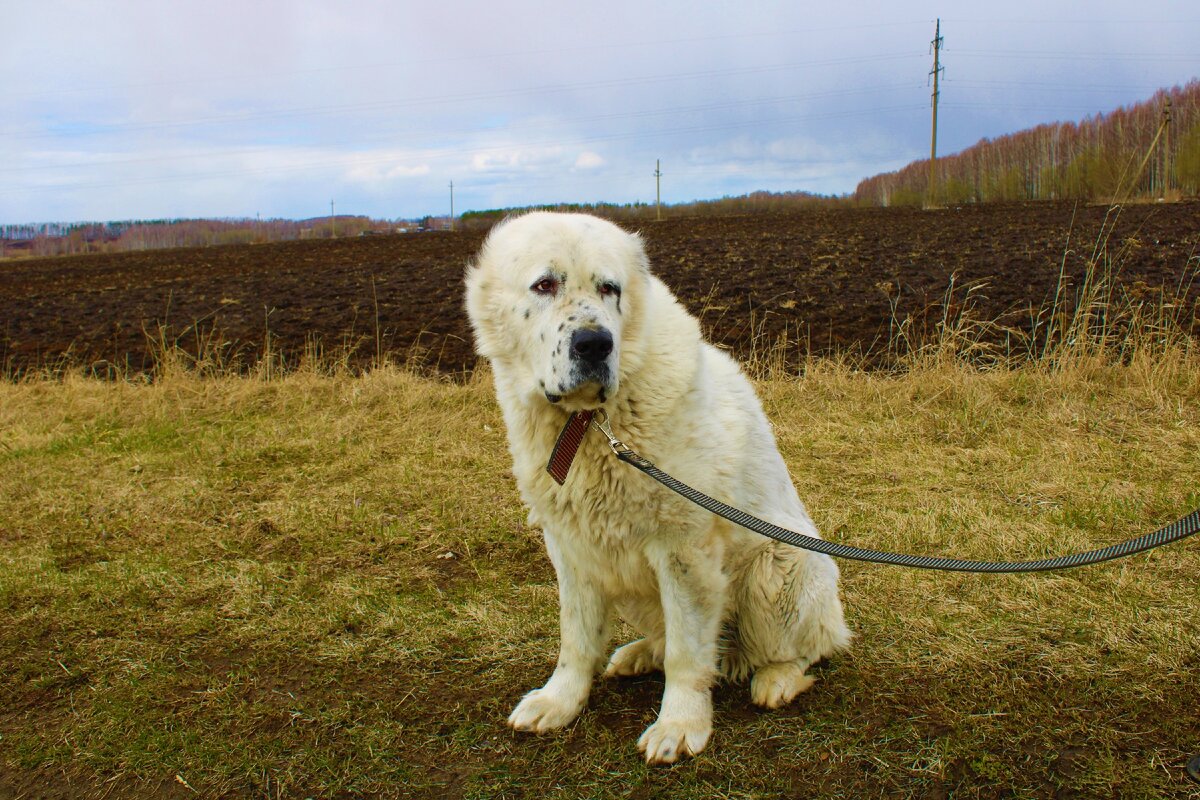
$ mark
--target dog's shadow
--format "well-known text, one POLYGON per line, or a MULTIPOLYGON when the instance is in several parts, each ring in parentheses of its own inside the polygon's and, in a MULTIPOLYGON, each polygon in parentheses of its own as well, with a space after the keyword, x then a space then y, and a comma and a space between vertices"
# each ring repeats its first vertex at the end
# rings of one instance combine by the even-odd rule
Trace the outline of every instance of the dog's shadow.
MULTIPOLYGON (((639 676, 598 679, 578 724, 601 726, 635 736, 655 720, 665 687, 665 677, 660 671, 639 676)), ((821 696, 826 693, 825 685, 833 680, 838 668, 837 662, 825 659, 809 667, 809 673, 818 679, 815 687, 780 709, 765 709, 750 702, 749 680, 736 683, 720 680, 713 688, 714 721, 749 722, 768 715, 779 717, 795 717, 807 715, 814 706, 823 703, 821 696)))

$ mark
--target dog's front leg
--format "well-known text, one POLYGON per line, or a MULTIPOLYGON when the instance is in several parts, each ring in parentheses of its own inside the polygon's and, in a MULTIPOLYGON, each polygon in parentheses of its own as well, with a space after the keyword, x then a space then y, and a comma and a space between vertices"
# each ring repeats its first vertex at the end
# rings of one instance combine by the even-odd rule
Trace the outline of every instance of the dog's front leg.
POLYGON ((555 671, 545 685, 528 693, 518 704, 508 718, 509 725, 518 730, 542 733, 563 727, 577 717, 586 703, 594 676, 603 662, 605 646, 609 637, 609 614, 608 601, 594 581, 590 580, 558 545, 552 534, 547 530, 545 537, 547 548, 556 570, 559 590, 560 620, 560 650, 555 671))
POLYGON ((712 730, 711 686, 716 672, 718 639, 727 581, 720 568, 720 555, 679 546, 670 548, 653 548, 648 552, 658 580, 666 630, 664 669, 666 681, 659 717, 639 738, 638 746, 650 763, 667 764, 689 755, 696 755, 705 747, 712 730))

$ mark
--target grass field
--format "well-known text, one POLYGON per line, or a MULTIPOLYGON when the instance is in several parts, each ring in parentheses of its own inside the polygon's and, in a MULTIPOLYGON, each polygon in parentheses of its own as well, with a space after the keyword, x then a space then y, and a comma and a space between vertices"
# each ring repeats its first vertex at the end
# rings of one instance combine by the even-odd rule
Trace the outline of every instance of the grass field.
MULTIPOLYGON (((718 689, 714 739, 702 756, 668 769, 644 766, 633 743, 655 714, 662 677, 599 683, 583 716, 564 733, 542 737, 510 733, 503 720, 518 696, 546 679, 556 651, 556 591, 538 533, 526 526, 509 470, 503 427, 486 374, 457 384, 386 368, 365 374, 205 377, 171 368, 152 381, 103 381, 71 377, 0 382, 0 718, 0 797, 876 797, 1200 797, 1182 766, 1200 747, 1200 545, 1192 541, 1120 562, 1064 573, 1027 576, 964 576, 843 563, 845 605, 857 641, 848 653, 818 668, 819 684, 786 710, 766 713, 750 706, 744 685, 718 689)), ((927 359, 893 374, 859 372, 838 361, 812 361, 800 376, 764 378, 759 388, 795 481, 826 538, 876 548, 988 558, 1031 558, 1098 546, 1152 529, 1200 505, 1200 358, 1193 349, 1168 348, 1151 356, 1076 359, 981 371, 953 359, 927 359)))

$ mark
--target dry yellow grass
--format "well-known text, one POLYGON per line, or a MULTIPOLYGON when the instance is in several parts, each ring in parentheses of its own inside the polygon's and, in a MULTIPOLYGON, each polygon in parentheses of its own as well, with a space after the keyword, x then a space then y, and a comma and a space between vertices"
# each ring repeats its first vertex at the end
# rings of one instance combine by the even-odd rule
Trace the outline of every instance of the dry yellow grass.
MULTIPOLYGON (((305 371, 282 378, 205 376, 173 368, 151 383, 73 378, 0 383, 0 662, 8 678, 0 689, 0 796, 168 796, 190 786, 203 796, 359 796, 515 797, 549 791, 564 796, 1044 796, 1065 788, 1081 796, 1200 797, 1182 773, 1184 757, 1200 749, 1199 551, 1195 542, 1076 572, 1031 576, 963 576, 844 564, 845 601, 857 639, 853 651, 823 668, 817 689, 782 713, 753 712, 739 686, 719 691, 715 743, 700 757, 671 770, 649 770, 632 744, 653 713, 659 681, 602 684, 578 724, 546 739, 512 735, 502 725, 509 704, 544 676, 553 657, 557 626, 552 572, 512 487, 501 419, 485 375, 458 385, 386 368, 361 377, 305 371)), ((764 379, 759 388, 795 480, 826 537, 868 547, 989 558, 1035 557, 1096 546, 1148 530, 1200 505, 1200 358, 1184 347, 1116 362, 1086 353, 1011 369, 977 370, 954 358, 925 358, 894 374, 858 372, 845 362, 814 361, 801 376, 764 379)))

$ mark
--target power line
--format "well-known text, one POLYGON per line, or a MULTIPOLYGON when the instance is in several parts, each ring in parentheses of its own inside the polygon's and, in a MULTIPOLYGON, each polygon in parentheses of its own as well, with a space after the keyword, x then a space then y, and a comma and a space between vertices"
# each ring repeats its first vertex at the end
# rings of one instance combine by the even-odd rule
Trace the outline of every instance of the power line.
POLYGON ((1025 17, 1018 19, 994 19, 949 17, 948 22, 967 24, 1037 26, 1050 25, 1088 25, 1105 26, 1128 25, 1149 25, 1157 28, 1163 25, 1200 25, 1200 19, 1178 19, 1174 20, 1160 19, 1101 19, 1097 18, 1075 19, 1036 19, 1025 17))
POLYGON ((48 90, 43 89, 0 92, 0 96, 15 97, 30 96, 45 97, 50 95, 83 93, 91 94, 122 89, 133 89, 218 83, 297 77, 347 71, 368 70, 374 72, 399 68, 426 67, 441 64, 481 61, 489 61, 561 54, 577 57, 587 51, 651 48, 657 51, 668 45, 780 37, 793 38, 803 35, 848 30, 863 30, 924 24, 924 20, 912 20, 848 25, 841 25, 785 30, 778 30, 693 37, 655 38, 635 41, 579 44, 568 47, 547 48, 489 53, 472 52, 458 56, 391 62, 348 64, 294 70, 270 71, 199 77, 168 81, 151 81, 123 84, 95 84, 48 90))
POLYGON ((941 104, 946 108, 962 108, 1006 110, 1027 110, 1032 111, 1073 112, 1088 114, 1107 114, 1112 112, 1113 108, 1098 109, 1093 106, 1065 106, 1061 104, 1046 105, 1034 104, 961 101, 952 101, 941 104))
MULTIPOLYGON (((123 123, 90 126, 90 134, 184 128, 205 125, 334 114, 343 115, 354 112, 378 111, 445 103, 476 103, 482 100, 571 92, 592 89, 617 88, 658 83, 760 74, 810 67, 856 64, 914 58, 916 54, 885 54, 855 58, 834 58, 760 66, 698 71, 543 86, 488 92, 475 92, 378 102, 302 107, 261 112, 182 120, 139 123, 123 123)), ((0 132, 0 137, 13 139, 34 138, 63 138, 57 135, 40 132, 0 132)))
POLYGON ((1193 62, 1200 61, 1200 57, 1197 53, 1175 54, 1151 53, 1107 53, 1103 52, 1087 53, 1069 53, 1058 51, 1004 50, 978 50, 972 49, 960 50, 956 49, 954 54, 970 57, 1002 57, 1008 59, 1022 59, 1033 60, 1044 59, 1066 61, 1098 60, 1107 61, 1146 61, 1165 62, 1178 61, 1193 62))
MULTIPOLYGON (((397 157, 390 156, 359 159, 339 158, 244 170, 228 170, 203 173, 192 173, 113 181, 75 183, 61 182, 38 186, 25 186, 0 189, 0 195, 5 195, 38 191, 64 191, 92 188, 167 183, 269 174, 327 167, 348 167, 397 162, 397 157)), ((748 127, 763 128, 772 125, 789 125, 820 120, 849 118, 923 109, 923 105, 904 104, 851 111, 793 117, 757 120, 650 131, 635 131, 618 134, 575 138, 570 140, 555 140, 520 143, 520 147, 528 148, 577 146, 599 142, 731 130, 748 127)), ((424 159, 512 150, 513 144, 475 148, 463 148, 453 147, 424 150, 418 155, 424 159)))
POLYGON ((946 78, 945 82, 969 88, 986 88, 994 86, 1022 88, 1029 87, 1055 88, 1075 92, 1129 91, 1134 92, 1152 93, 1161 90, 1164 86, 1147 84, 1137 86, 1126 84, 1098 84, 1064 83, 1037 81, 1017 81, 971 78, 962 79, 946 78))
MULTIPOLYGON (((912 82, 850 89, 733 101, 661 108, 564 118, 556 121, 556 125, 575 126, 610 120, 631 119, 665 116, 677 117, 683 114, 726 110, 766 105, 777 105, 789 102, 859 94, 867 94, 916 87, 912 82)), ((56 169, 81 169, 102 166, 140 164, 195 158, 210 155, 212 151, 184 151, 164 156, 114 159, 109 160, 6 167, 0 167, 0 173, 37 171, 56 169)), ((373 141, 386 141, 394 143, 405 138, 391 131, 367 136, 358 136, 353 139, 321 143, 326 147, 349 145, 373 141)), ((504 133, 544 130, 553 126, 544 123, 505 125, 504 133)), ((439 137, 485 133, 492 129, 472 128, 438 131, 439 137)), ((248 149, 221 151, 223 158, 238 155, 258 155, 264 152, 262 146, 248 149)))

